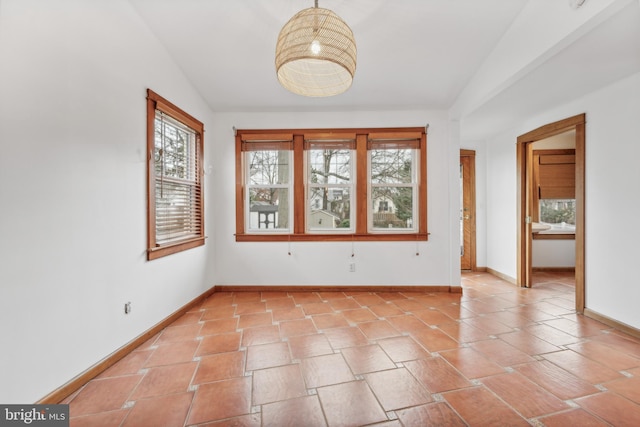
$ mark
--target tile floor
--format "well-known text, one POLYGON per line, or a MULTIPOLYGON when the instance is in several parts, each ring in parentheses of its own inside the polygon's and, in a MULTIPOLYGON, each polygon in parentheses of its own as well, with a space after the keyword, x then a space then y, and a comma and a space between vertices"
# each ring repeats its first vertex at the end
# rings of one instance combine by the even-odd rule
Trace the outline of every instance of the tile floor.
POLYGON ((463 274, 463 294, 434 293, 280 292, 217 293, 69 397, 71 426, 357 426, 366 425, 385 426, 640 426, 640 341, 575 313, 573 278, 570 274, 536 274, 534 289, 520 289, 486 273, 463 274))

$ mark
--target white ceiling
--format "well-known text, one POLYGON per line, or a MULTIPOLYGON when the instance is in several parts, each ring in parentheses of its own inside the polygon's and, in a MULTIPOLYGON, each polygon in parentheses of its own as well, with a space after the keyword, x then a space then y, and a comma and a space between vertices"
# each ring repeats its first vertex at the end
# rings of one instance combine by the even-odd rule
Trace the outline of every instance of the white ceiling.
MULTIPOLYGON (((308 98, 288 93, 277 81, 274 65, 275 45, 279 31, 289 18, 302 9, 313 6, 313 0, 129 0, 214 111, 291 111, 429 109, 449 109, 468 82, 529 0, 319 0, 319 6, 333 10, 349 24, 355 34, 358 52, 357 69, 352 87, 344 94, 328 98, 308 98)), ((640 69, 640 16, 628 17, 620 16, 618 25, 606 23, 610 28, 596 28, 591 39, 578 41, 469 115, 464 138, 479 138, 515 114, 529 114, 569 94, 640 69), (531 102, 514 109, 513 100, 523 96, 532 96, 531 102), (546 94, 540 91, 540 82, 550 83, 553 90, 546 94), (585 74, 578 74, 579 67, 584 67, 585 74)))

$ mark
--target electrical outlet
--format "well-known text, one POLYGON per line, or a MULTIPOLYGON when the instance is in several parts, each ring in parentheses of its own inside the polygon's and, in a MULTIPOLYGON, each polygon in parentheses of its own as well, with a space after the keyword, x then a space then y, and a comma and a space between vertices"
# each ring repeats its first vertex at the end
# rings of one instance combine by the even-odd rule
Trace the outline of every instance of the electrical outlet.
POLYGON ((131 310, 131 302, 126 302, 124 306, 124 313, 126 314, 130 314, 131 310))
POLYGON ((355 272, 356 270, 356 264, 352 262, 352 263, 349 264, 349 272, 355 272))

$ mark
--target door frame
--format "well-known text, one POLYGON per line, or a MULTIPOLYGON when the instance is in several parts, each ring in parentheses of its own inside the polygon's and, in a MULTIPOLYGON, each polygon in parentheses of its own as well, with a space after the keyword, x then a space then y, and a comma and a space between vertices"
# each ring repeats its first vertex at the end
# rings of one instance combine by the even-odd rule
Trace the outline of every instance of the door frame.
MULTIPOLYGON (((476 203, 475 180, 475 158, 476 154, 475 150, 464 149, 460 149, 460 158, 465 157, 470 158, 468 171, 470 184, 466 189, 463 185, 463 190, 469 191, 469 196, 470 200, 469 205, 469 211, 468 213, 470 217, 468 221, 470 238, 469 244, 470 262, 470 270, 463 270, 466 271, 476 271, 477 266, 476 261, 476 203)), ((460 237, 464 240, 464 235, 460 237)), ((461 210, 465 207, 461 206, 461 210)))
POLYGON ((517 285, 524 287, 531 287, 531 278, 532 264, 531 249, 532 245, 531 222, 526 220, 531 217, 532 194, 530 182, 532 167, 531 155, 532 143, 571 130, 575 130, 575 143, 576 157, 575 162, 576 183, 575 187, 576 209, 576 216, 575 243, 576 247, 575 274, 575 297, 576 311, 584 314, 585 304, 585 139, 586 115, 585 113, 542 126, 518 137, 516 153, 517 163, 517 215, 518 219, 517 236, 517 285))

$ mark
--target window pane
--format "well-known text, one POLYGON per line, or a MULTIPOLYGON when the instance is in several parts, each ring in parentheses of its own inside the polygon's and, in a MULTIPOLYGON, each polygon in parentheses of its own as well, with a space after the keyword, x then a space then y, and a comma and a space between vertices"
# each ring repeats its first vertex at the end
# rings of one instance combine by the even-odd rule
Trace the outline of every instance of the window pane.
POLYGON ((351 194, 349 188, 341 187, 322 186, 322 187, 310 187, 309 210, 308 225, 311 230, 341 229, 350 229, 350 222, 351 194))
POLYGON ((405 229, 409 228, 413 228, 413 187, 389 186, 390 187, 372 187, 372 205, 373 227, 378 229, 401 228, 405 229))
POLYGON ((266 150, 262 151, 253 151, 247 152, 249 167, 249 185, 262 185, 285 184, 289 183, 290 178, 289 165, 289 151, 285 150, 266 150))
POLYGON ((347 184, 351 179, 350 150, 324 149, 310 149, 309 154, 310 182, 314 184, 347 184))
POLYGON ((198 188, 190 184, 182 182, 175 182, 167 180, 156 180, 156 242, 159 244, 176 239, 197 236, 201 233, 200 206, 200 193, 198 188))
POLYGON ((540 222, 551 224, 559 224, 563 223, 568 224, 575 225, 575 199, 543 199, 539 201, 540 207, 540 222))
POLYGON ((169 118, 155 118, 155 174, 159 176, 195 180, 195 133, 172 123, 169 118))
POLYGON ((249 228, 253 230, 258 229, 283 229, 285 230, 289 228, 289 190, 286 188, 252 188, 249 190, 250 204, 250 219, 249 228))
POLYGON ((409 183, 413 182, 413 154, 414 150, 410 149, 374 149, 370 151, 371 182, 375 184, 378 183, 409 183))

